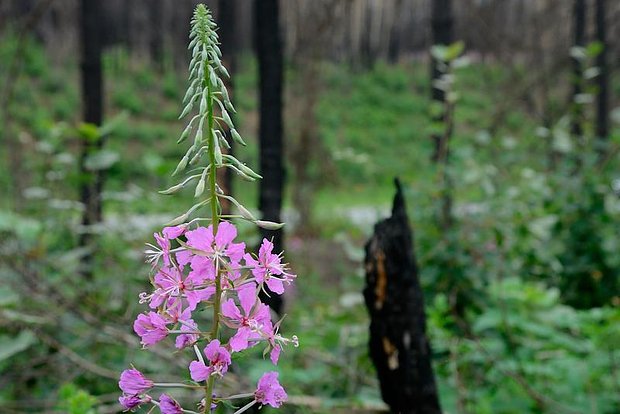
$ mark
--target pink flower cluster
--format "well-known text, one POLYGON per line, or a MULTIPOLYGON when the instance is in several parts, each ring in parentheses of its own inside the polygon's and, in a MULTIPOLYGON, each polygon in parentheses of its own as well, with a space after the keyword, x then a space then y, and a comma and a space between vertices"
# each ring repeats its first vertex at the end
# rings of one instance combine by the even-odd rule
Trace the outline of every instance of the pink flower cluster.
MULTIPOLYGON (((140 303, 147 303, 151 310, 139 315, 133 326, 144 348, 151 347, 169 336, 173 337, 177 349, 192 347, 197 357, 188 366, 190 378, 196 383, 206 381, 213 376, 223 376, 227 373, 233 354, 263 344, 273 364, 277 364, 283 347, 288 344, 298 345, 297 337, 286 338, 279 334, 279 323, 272 322, 270 309, 258 299, 258 293, 266 288, 280 295, 296 276, 290 273, 279 255, 273 253, 273 243, 264 239, 257 255, 247 254, 245 243, 234 242, 238 231, 231 223, 224 221, 218 224, 215 235, 212 226, 189 229, 188 225, 164 228, 161 234, 155 233, 155 242, 147 252, 149 262, 153 265, 153 292, 140 294, 140 303), (201 305, 212 307, 214 303, 221 303, 220 322, 230 329, 229 341, 222 342, 217 338, 210 338, 210 332, 201 330, 191 315, 201 305), (201 339, 207 343, 202 352, 197 345, 201 339)), ((131 410, 144 403, 157 404, 162 413, 182 413, 182 409, 176 401, 164 393, 157 402, 146 392, 156 385, 135 369, 123 371, 119 385, 124 394, 119 400, 125 409, 131 410)), ((269 372, 262 377, 254 394, 255 402, 278 407, 288 398, 277 380, 277 372, 269 372)))

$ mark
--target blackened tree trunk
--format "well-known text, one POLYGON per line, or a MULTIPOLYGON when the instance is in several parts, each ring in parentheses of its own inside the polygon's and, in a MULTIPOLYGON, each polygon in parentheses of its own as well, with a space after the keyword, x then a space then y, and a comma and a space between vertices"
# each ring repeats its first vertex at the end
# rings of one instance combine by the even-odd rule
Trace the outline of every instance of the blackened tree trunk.
MULTIPOLYGON (((283 75, 283 50, 279 24, 279 9, 278 0, 256 0, 255 5, 256 44, 258 57, 259 77, 259 95, 260 113, 259 117, 260 163, 260 173, 263 178, 260 182, 259 197, 259 208, 262 213, 262 218, 269 221, 280 222, 285 170, 283 166, 283 130, 282 107, 283 75)), ((281 252, 283 247, 283 234, 282 230, 273 231, 261 229, 261 236, 273 240, 275 252, 281 252)), ((279 314, 282 306, 282 298, 271 292, 261 299, 279 314)))
MULTIPOLYGON (((571 106, 572 110, 571 125, 571 132, 581 146, 583 142, 583 106, 578 102, 578 97, 583 91, 582 85, 583 81, 583 60, 577 56, 573 56, 573 88, 571 106)), ((573 17, 574 21, 573 34, 573 47, 584 47, 585 43, 585 28, 586 6, 585 0, 575 0, 573 7, 573 17)))
MULTIPOLYGON (((236 33, 236 0, 219 0, 218 7, 219 38, 220 40, 223 63, 232 77, 224 79, 225 85, 228 90, 229 96, 234 97, 234 86, 232 81, 235 76, 237 61, 237 47, 238 43, 236 33)), ((223 177, 217 181, 223 183, 223 190, 226 194, 233 195, 233 171, 228 168, 218 170, 218 174, 221 170, 223 177)), ((230 129, 226 128, 225 132, 225 136, 231 147, 227 152, 232 155, 234 150, 234 142, 232 138, 230 129)), ((222 210, 224 214, 229 214, 231 206, 229 200, 222 200, 222 210)), ((231 114, 232 118, 236 115, 231 114)))
POLYGON ((432 414, 441 412, 431 361, 430 345, 426 335, 426 321, 423 296, 418 276, 418 271, 414 254, 411 230, 409 226, 401 184, 396 180, 397 192, 394 199, 392 216, 376 224, 373 235, 366 245, 366 286, 364 290, 365 303, 370 315, 370 354, 378 374, 383 400, 390 406, 392 413, 413 414, 432 414))
MULTIPOLYGON (((431 64, 431 93, 433 102, 441 111, 433 118, 434 123, 441 124, 443 132, 436 131, 433 135, 434 146, 433 161, 439 166, 441 195, 440 202, 440 210, 438 216, 438 224, 443 231, 447 231, 452 225, 452 181, 448 170, 449 158, 449 142, 451 138, 453 129, 453 109, 454 103, 447 99, 446 90, 437 85, 442 77, 449 75, 450 62, 441 62, 436 55, 432 55, 431 64)), ((431 20, 433 45, 448 46, 454 42, 452 6, 452 0, 433 0, 432 5, 432 13, 431 20)))
POLYGON ((598 87, 596 129, 596 135, 598 139, 599 155, 599 159, 604 159, 606 152, 606 148, 609 135, 609 124, 608 89, 609 67, 607 63, 608 47, 606 36, 606 24, 605 20, 606 0, 596 0, 596 37, 598 42, 602 45, 602 49, 600 53, 597 57, 597 65, 600 71, 597 81, 598 87))
POLYGON ((401 30, 398 24, 399 20, 402 10, 402 6, 403 0, 396 0, 394 7, 395 12, 395 16, 392 26, 389 31, 389 40, 388 45, 387 58, 388 62, 395 64, 399 59, 401 50, 401 39, 400 41, 401 30))
POLYGON ((148 8, 150 16, 150 32, 149 43, 150 55, 152 62, 156 65, 154 65, 159 71, 163 71, 164 67, 164 32, 165 34, 163 16, 163 4, 162 0, 151 0, 148 8))
MULTIPOLYGON (((83 122, 98 126, 102 125, 103 111, 102 75, 101 56, 102 48, 100 28, 99 24, 101 17, 101 3, 97 1, 82 0, 80 12, 81 62, 81 87, 83 110, 83 122)), ((89 156, 101 149, 103 142, 99 137, 83 137, 80 161, 80 170, 81 174, 80 187, 81 200, 84 207, 82 222, 84 230, 80 237, 80 246, 92 248, 92 234, 90 230, 93 225, 102 221, 102 201, 101 196, 103 185, 103 175, 101 170, 92 171, 86 168, 86 162, 89 156)), ((91 275, 91 252, 85 256, 84 273, 87 277, 91 275)))
MULTIPOLYGON (((446 46, 454 43, 454 35, 452 9, 452 0, 432 0, 432 13, 431 20, 433 45, 442 45, 446 46)), ((442 89, 435 87, 437 81, 443 74, 439 67, 440 62, 434 57, 431 58, 431 97, 433 101, 439 103, 440 107, 445 107, 445 94, 442 89)), ((434 134, 433 137, 435 148, 433 155, 433 161, 439 162, 441 150, 448 144, 442 142, 443 136, 439 134, 434 134)), ((433 121, 438 122, 443 122, 446 114, 441 114, 433 121)))

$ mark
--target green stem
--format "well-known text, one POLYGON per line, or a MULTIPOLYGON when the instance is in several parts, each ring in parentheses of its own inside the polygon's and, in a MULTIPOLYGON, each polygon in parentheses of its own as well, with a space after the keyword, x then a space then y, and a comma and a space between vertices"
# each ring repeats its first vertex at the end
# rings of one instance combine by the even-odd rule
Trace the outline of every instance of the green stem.
MULTIPOLYGON (((216 169, 215 144, 213 105, 213 86, 210 81, 208 70, 205 70, 205 78, 208 92, 207 97, 208 134, 208 142, 209 162, 211 167, 209 171, 209 187, 211 210, 211 215, 214 238, 216 234, 219 222, 218 209, 218 202, 216 194, 216 169)), ((221 303, 221 274, 216 263, 217 269, 215 283, 216 289, 213 307, 213 326, 211 336, 212 340, 218 338, 219 326, 219 319, 221 303)), ((213 389, 215 380, 215 376, 211 375, 208 379, 205 388, 205 404, 203 412, 206 414, 210 411, 213 395, 213 389)), ((204 62, 207 69, 210 65, 210 62, 204 62)))

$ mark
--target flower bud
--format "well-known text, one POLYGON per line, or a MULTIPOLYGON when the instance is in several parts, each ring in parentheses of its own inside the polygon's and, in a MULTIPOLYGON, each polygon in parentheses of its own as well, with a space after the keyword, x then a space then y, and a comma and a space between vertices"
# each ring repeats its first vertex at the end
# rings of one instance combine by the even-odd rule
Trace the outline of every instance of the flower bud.
POLYGON ((244 146, 246 146, 247 145, 241 137, 239 133, 238 133, 236 129, 232 128, 231 131, 231 135, 234 141, 244 146))
POLYGON ((267 230, 278 230, 284 227, 284 223, 277 223, 269 221, 259 220, 255 220, 254 222, 257 226, 267 230))
POLYGON ((194 195, 195 198, 199 197, 204 192, 205 184, 204 175, 199 181, 196 187, 194 195))
POLYGON ((181 160, 174 171, 172 175, 174 176, 175 175, 179 172, 184 170, 186 167, 189 160, 187 155, 185 155, 181 160))

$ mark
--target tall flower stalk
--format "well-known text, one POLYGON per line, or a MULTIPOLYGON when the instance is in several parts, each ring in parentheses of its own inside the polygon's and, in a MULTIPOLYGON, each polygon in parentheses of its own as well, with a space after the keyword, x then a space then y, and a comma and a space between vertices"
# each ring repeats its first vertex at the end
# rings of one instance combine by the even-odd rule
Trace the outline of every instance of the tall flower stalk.
POLYGON ((239 414, 256 404, 278 407, 288 398, 275 371, 264 373, 254 392, 225 397, 217 394, 216 381, 226 375, 234 355, 254 346, 263 345, 273 364, 277 365, 282 348, 289 344, 298 345, 297 337, 286 338, 279 334, 280 321, 273 323, 269 308, 258 299, 258 293, 266 287, 280 295, 295 277, 281 261, 281 254, 273 254, 273 243, 264 239, 257 255, 248 253, 244 242, 235 242, 237 231, 230 219, 245 219, 265 228, 277 230, 282 224, 258 220, 234 198, 223 193, 216 180, 218 168, 230 168, 243 178, 252 181, 261 177, 245 165, 221 149, 230 147, 221 128, 225 125, 230 129, 232 139, 245 146, 229 115, 235 111, 221 77, 229 75, 222 64, 215 24, 209 10, 203 5, 198 5, 192 18, 189 47, 192 51, 188 89, 183 101, 185 106, 179 118, 190 118, 178 141, 183 142, 193 136, 193 141, 172 175, 187 175, 179 183, 160 193, 172 194, 195 182, 194 197, 201 200, 154 235, 156 243, 148 245, 147 260, 152 266, 152 292, 140 293, 140 303, 147 303, 151 311, 138 315, 133 328, 145 349, 171 336, 175 338, 175 348, 192 350, 196 358, 188 364, 190 381, 156 383, 134 368, 123 371, 119 383, 123 394, 118 401, 128 411, 144 404, 152 404, 165 414, 211 412, 221 401, 254 398, 237 412, 239 414), (192 389, 203 388, 205 395, 197 405, 198 412, 186 409, 164 392, 156 399, 152 394, 153 389, 178 387, 192 389), (191 315, 196 309, 212 306, 212 326, 206 330, 201 329, 191 315), (223 197, 237 207, 239 214, 222 216, 219 202, 223 197), (196 216, 206 205, 211 215, 207 218, 196 216), (205 222, 210 224, 206 227, 200 225, 205 222))

